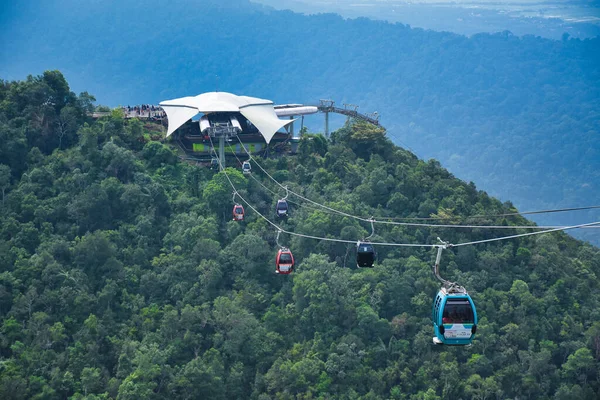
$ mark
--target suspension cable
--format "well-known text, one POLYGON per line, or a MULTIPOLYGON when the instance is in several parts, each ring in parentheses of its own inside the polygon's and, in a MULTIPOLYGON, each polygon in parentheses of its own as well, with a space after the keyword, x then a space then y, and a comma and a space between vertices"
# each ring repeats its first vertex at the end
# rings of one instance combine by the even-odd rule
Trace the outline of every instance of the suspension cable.
MULTIPOLYGON (((276 196, 279 196, 277 192, 271 189, 262 183, 254 174, 250 173, 250 177, 266 190, 272 194, 276 196)), ((232 152, 240 165, 242 162, 235 152, 231 144, 227 144, 232 152)), ((300 207, 303 207, 304 205, 300 203, 290 200, 285 200, 300 207)))
POLYGON ((508 236, 497 238, 453 244, 442 241, 439 237, 437 238, 442 244, 438 246, 436 260, 433 266, 433 271, 435 276, 442 284, 445 287, 452 292, 466 292, 465 288, 459 285, 455 282, 448 281, 442 278, 439 272, 439 266, 443 249, 471 245, 486 243, 505 240, 553 232, 560 231, 566 231, 566 230, 600 225, 600 221, 590 223, 554 229, 508 236))
MULTIPOLYGON (((563 228, 563 226, 502 226, 466 225, 458 225, 426 224, 414 224, 408 223, 405 225, 412 226, 443 227, 464 228, 508 229, 556 229, 563 228)), ((482 215, 478 216, 480 217, 507 216, 548 212, 558 212, 576 210, 580 210, 600 208, 600 206, 590 206, 588 207, 582 207, 566 209, 556 210, 532 211, 528 212, 500 214, 487 216, 482 215)), ((265 185, 254 175, 250 173, 250 177, 256 181, 262 187, 274 195, 278 195, 277 193, 265 185)), ((371 223, 372 232, 374 232, 373 222, 374 223, 388 224, 388 221, 377 221, 372 217, 366 221, 371 223)), ((287 201, 291 203, 302 207, 306 207, 306 205, 288 199, 287 201)), ((600 226, 594 226, 580 227, 583 228, 600 228, 600 226)), ((234 152, 233 154, 241 164, 241 161, 234 152)), ((256 160, 253 161, 262 169, 256 160)), ((230 149, 233 149, 230 143, 229 145, 230 149)), ((287 192, 291 192, 289 187, 287 192)), ((317 208, 309 207, 313 210, 317 208)), ((334 212, 330 211, 330 213, 338 213, 334 212)), ((372 233, 369 237, 370 237, 374 234, 372 233)))
MULTIPOLYGON (((568 226, 540 226, 520 225, 516 226, 506 225, 464 225, 442 224, 431 224, 409 223, 396 222, 390 221, 386 221, 374 220, 375 223, 390 225, 410 226, 415 227, 445 228, 473 229, 543 229, 555 229, 568 228, 568 226)), ((582 228, 600 228, 596 226, 588 226, 582 228)))
MULTIPOLYGON (((288 192, 314 205, 322 208, 334 213, 358 220, 364 222, 401 226, 422 227, 438 228, 481 229, 556 229, 565 228, 568 226, 534 226, 524 225, 516 226, 494 225, 468 225, 446 224, 433 224, 419 223, 401 222, 377 220, 373 218, 365 218, 357 216, 338 210, 332 208, 309 199, 291 190, 286 186, 283 185, 270 175, 262 166, 248 151, 243 144, 238 136, 236 136, 242 147, 252 161, 277 185, 288 192)), ((586 228, 600 228, 600 227, 596 226, 583 227, 586 228)))
POLYGON ((274 182, 283 189, 296 196, 303 200, 322 208, 326 209, 332 212, 365 222, 370 222, 368 219, 355 216, 329 207, 321 204, 305 197, 289 189, 286 189, 286 187, 280 183, 269 174, 256 160, 247 150, 241 141, 238 135, 237 137, 238 141, 240 142, 241 146, 245 151, 248 155, 250 160, 254 161, 255 164, 274 182))
POLYGON ((600 205, 593 206, 575 207, 568 208, 556 209, 538 210, 536 211, 518 212, 502 214, 496 215, 500 217, 506 216, 523 215, 543 214, 546 213, 555 213, 573 211, 589 210, 596 209, 600 209, 600 205))
MULTIPOLYGON (((441 245, 439 244, 418 244, 396 243, 371 243, 374 245, 386 246, 405 247, 438 248, 441 246, 448 247, 457 247, 491 242, 548 233, 588 227, 600 225, 600 221, 595 222, 551 229, 535 232, 531 232, 522 234, 506 236, 497 238, 454 244, 445 243, 441 245)), ((222 166, 221 160, 216 156, 220 166, 226 178, 234 191, 236 192, 238 197, 263 219, 278 230, 289 235, 318 240, 345 243, 356 243, 356 241, 332 238, 328 238, 291 232, 284 229, 267 218, 255 208, 246 200, 239 193, 233 184, 226 171, 222 166)), ((215 147, 210 136, 211 146, 215 147)))
POLYGON ((553 232, 582 228, 596 226, 600 225, 600 221, 595 222, 564 227, 560 227, 555 229, 551 229, 535 232, 531 232, 527 233, 508 236, 497 238, 475 241, 449 245, 451 247, 456 247, 477 244, 492 242, 496 241, 522 237, 535 235, 553 232))
POLYGON ((499 214, 492 214, 486 215, 482 214, 466 216, 440 217, 442 216, 428 217, 381 217, 382 219, 389 220, 453 220, 457 219, 466 220, 470 219, 491 218, 507 217, 521 215, 527 215, 551 213, 555 213, 588 210, 600 209, 600 205, 596 205, 594 206, 588 206, 556 209, 538 210, 534 211, 518 212, 499 214))
MULTIPOLYGON (((219 158, 217 154, 216 156, 223 173, 234 191, 236 192, 238 197, 251 209, 263 219, 277 230, 290 235, 311 239, 343 243, 348 243, 355 244, 357 240, 348 240, 307 235, 294 232, 288 231, 270 220, 261 213, 253 206, 238 192, 226 171, 222 166, 221 160, 219 158)), ((372 243, 373 245, 403 247, 410 247, 433 248, 438 247, 438 245, 432 244, 418 244, 396 243, 390 243, 383 242, 379 243, 372 243)), ((211 136, 209 136, 211 144, 214 147, 211 136)))

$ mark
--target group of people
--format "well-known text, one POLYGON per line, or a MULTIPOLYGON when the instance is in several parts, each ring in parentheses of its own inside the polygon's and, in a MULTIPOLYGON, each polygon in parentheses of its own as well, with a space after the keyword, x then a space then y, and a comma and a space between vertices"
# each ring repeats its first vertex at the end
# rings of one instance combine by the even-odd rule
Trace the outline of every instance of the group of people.
POLYGON ((161 119, 166 118, 166 114, 162 108, 158 106, 144 104, 142 105, 130 106, 122 107, 128 119, 129 118, 136 118, 161 119))
POLYGON ((442 321, 444 324, 449 323, 473 323, 473 314, 471 310, 466 307, 447 307, 444 309, 442 321))

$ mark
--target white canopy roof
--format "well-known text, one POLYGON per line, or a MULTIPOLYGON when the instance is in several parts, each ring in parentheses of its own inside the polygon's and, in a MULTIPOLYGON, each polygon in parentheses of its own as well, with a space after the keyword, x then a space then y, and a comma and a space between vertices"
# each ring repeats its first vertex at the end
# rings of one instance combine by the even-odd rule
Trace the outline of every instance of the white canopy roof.
POLYGON ((168 118, 168 136, 190 119, 199 113, 208 114, 214 112, 239 112, 255 126, 263 136, 268 144, 277 131, 294 120, 280 120, 275 113, 272 101, 268 100, 244 96, 239 96, 225 92, 207 92, 194 97, 190 96, 171 100, 161 101, 160 105, 166 113, 168 118))

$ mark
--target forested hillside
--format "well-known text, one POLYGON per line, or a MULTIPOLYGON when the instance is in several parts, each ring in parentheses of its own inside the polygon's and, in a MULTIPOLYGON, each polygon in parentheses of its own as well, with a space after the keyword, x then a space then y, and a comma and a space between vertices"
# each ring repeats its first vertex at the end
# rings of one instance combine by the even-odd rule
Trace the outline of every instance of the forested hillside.
MULTIPOLYGON (((23 80, 29 73, 52 69, 61 69, 76 89, 93 91, 100 103, 109 105, 151 103, 216 90, 271 99, 278 103, 317 102, 322 98, 332 98, 340 106, 344 103, 358 104, 364 112, 379 111, 390 138, 398 145, 410 147, 422 159, 436 158, 460 179, 477 181, 481 188, 526 210, 595 205, 600 197, 600 151, 598 138, 600 121, 600 38, 551 40, 533 36, 518 37, 507 31, 500 34, 477 34, 469 37, 365 19, 346 20, 333 14, 307 16, 264 8, 246 1, 184 0, 172 4, 162 1, 100 0, 83 7, 74 0, 38 2, 24 0, 14 6, 9 4, 1 17, 0 77, 23 80)), ((560 225, 600 218, 599 211, 563 216, 556 214, 535 219, 546 224, 560 225)), ((313 129, 322 129, 322 118, 312 117, 305 122, 313 129)))
MULTIPOLYGON (((477 305, 481 323, 472 347, 446 348, 432 346, 431 303, 439 285, 431 273, 432 249, 380 247, 374 269, 355 269, 353 245, 281 235, 280 242, 293 250, 298 270, 290 276, 274 275, 275 230, 250 209, 244 222, 231 221, 231 190, 227 176, 246 200, 271 219, 278 189, 258 170, 249 178, 234 168, 219 173, 180 161, 169 145, 156 141, 155 127, 124 119, 117 113, 93 123, 85 117, 95 98, 86 93, 76 96, 58 71, 21 81, 0 83, 0 188, 2 192, 0 227, 0 398, 5 399, 197 399, 491 399, 496 398, 597 399, 600 394, 600 250, 559 232, 444 251, 442 274, 467 286, 477 305)), ((352 214, 376 216, 491 215, 516 211, 510 203, 502 203, 453 176, 434 161, 424 162, 404 149, 392 145, 382 130, 356 123, 337 131, 329 142, 320 136, 304 136, 297 156, 259 160, 274 178, 312 199, 352 214)), ((369 235, 370 226, 316 209, 295 198, 289 219, 281 225, 291 232, 353 240, 369 235)), ((522 232, 401 227, 377 226, 373 240, 400 243, 435 243, 437 237, 456 243, 522 232)), ((523 225, 530 222, 520 217, 483 218, 483 224, 523 225)))

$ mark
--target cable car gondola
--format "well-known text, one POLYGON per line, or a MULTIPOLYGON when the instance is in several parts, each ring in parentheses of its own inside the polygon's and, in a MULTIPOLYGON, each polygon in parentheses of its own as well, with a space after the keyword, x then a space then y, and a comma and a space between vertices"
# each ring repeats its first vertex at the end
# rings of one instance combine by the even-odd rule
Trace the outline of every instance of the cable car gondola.
POLYGON ((233 220, 236 221, 242 221, 244 220, 244 216, 245 214, 243 206, 241 204, 238 204, 234 205, 232 213, 233 213, 233 220))
POLYGON ((464 288, 455 286, 450 288, 442 287, 435 298, 433 308, 434 334, 433 341, 435 344, 456 345, 470 345, 476 333, 478 320, 474 302, 464 288))
POLYGON ((242 170, 243 174, 250 174, 251 172, 251 165, 249 161, 244 161, 242 165, 242 170))
POLYGON ((293 272, 294 268, 294 259, 292 253, 289 249, 283 247, 279 249, 276 258, 276 274, 289 274, 293 272))
POLYGON ((435 276, 443 285, 434 299, 432 312, 434 332, 433 343, 439 345, 470 345, 476 333, 478 320, 475 305, 465 288, 453 282, 448 281, 442 278, 439 273, 439 268, 442 250, 452 245, 442 241, 442 245, 437 246, 437 255, 433 270, 435 276))
POLYGON ((288 204, 286 200, 285 199, 281 199, 277 201, 276 209, 276 213, 278 217, 283 218, 287 217, 288 213, 288 204))
POLYGON ((359 241, 357 244, 357 251, 356 262, 358 268, 372 268, 376 257, 375 248, 371 243, 367 242, 363 242, 359 241))

